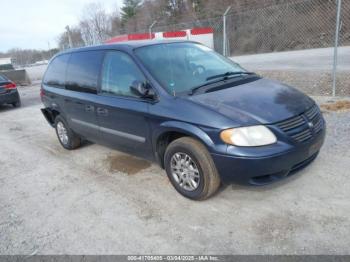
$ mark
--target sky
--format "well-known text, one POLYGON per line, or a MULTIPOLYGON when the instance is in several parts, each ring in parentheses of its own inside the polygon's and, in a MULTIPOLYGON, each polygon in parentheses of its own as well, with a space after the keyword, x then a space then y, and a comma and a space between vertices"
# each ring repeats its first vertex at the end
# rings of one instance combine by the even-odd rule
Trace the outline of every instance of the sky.
POLYGON ((1 5, 0 40, 0 52, 5 52, 11 48, 34 49, 45 49, 57 47, 57 36, 65 30, 66 25, 73 25, 78 23, 80 17, 82 17, 82 11, 84 6, 92 2, 100 2, 109 13, 122 6, 122 0, 4 0, 1 5))

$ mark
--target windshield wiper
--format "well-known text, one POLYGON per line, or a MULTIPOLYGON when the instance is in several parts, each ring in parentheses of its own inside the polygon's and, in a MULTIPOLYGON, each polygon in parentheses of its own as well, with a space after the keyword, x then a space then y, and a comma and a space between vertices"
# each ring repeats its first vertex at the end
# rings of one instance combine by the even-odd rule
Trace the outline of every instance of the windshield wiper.
POLYGON ((195 92, 203 87, 208 86, 215 83, 225 80, 229 79, 229 76, 246 74, 247 75, 255 75, 255 73, 251 72, 241 71, 239 72, 227 72, 223 74, 212 76, 207 78, 206 81, 209 81, 205 83, 195 87, 191 89, 188 93, 189 95, 193 95, 195 92), (216 79, 217 78, 223 78, 218 80, 214 80, 214 79, 216 79), (213 80, 215 81, 210 81, 208 80, 213 80))
POLYGON ((242 74, 249 75, 256 74, 252 72, 240 71, 235 72, 231 71, 229 71, 223 74, 214 75, 207 78, 206 77, 206 81, 212 80, 218 78, 223 78, 225 80, 229 78, 229 76, 240 75, 244 75, 242 74))

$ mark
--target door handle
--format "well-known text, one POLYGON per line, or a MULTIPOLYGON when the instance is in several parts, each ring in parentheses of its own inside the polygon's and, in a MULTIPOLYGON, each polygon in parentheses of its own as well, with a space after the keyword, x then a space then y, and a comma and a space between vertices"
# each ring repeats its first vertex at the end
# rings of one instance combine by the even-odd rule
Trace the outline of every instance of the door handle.
POLYGON ((107 116, 108 114, 108 110, 103 108, 97 108, 97 114, 100 115, 107 116))
POLYGON ((85 111, 88 112, 94 112, 94 106, 88 105, 85 106, 85 111))

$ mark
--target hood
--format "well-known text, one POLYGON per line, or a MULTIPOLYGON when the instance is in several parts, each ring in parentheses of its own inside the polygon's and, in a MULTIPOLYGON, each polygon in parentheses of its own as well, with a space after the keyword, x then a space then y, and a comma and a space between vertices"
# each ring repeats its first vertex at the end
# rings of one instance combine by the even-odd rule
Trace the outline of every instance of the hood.
POLYGON ((217 91, 191 96, 189 99, 212 109, 241 124, 245 124, 250 125, 259 123, 266 124, 278 122, 302 113, 313 105, 313 100, 301 92, 296 89, 272 80, 264 79, 259 80, 241 85, 235 86, 217 91))

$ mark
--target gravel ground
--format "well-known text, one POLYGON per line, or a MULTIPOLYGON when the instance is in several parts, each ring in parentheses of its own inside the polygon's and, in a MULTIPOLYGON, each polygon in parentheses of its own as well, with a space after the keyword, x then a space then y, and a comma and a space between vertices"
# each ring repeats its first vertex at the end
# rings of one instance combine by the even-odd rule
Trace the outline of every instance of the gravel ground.
MULTIPOLYGON (((234 60, 247 67, 252 68, 255 70, 273 70, 312 71, 331 71, 333 67, 333 62, 334 48, 320 48, 316 49, 309 49, 293 51, 277 52, 257 54, 250 55, 236 56, 233 57, 234 60)), ((341 71, 350 71, 350 46, 338 47, 338 64, 337 69, 341 71)))
MULTIPOLYGON (((350 207, 349 203, 350 195, 350 112, 325 112, 328 129, 326 142, 318 158, 309 166, 294 176, 282 182, 266 187, 244 187, 233 185, 224 188, 214 197, 204 202, 194 202, 181 197, 171 186, 163 170, 153 164, 140 160, 130 169, 131 157, 95 144, 87 144, 76 151, 65 151, 59 144, 53 130, 40 115, 39 86, 20 88, 23 104, 23 108, 0 107, 0 254, 127 254, 134 253, 163 254, 350 254, 350 207)), ((326 97, 315 97, 318 102, 325 103, 331 100, 326 97)))
MULTIPOLYGON (((333 48, 321 48, 319 49, 310 49, 294 51, 280 52, 240 56, 233 57, 232 59, 237 62, 250 71, 257 72, 265 77, 278 80, 300 89, 309 94, 316 95, 332 95, 332 85, 333 79, 332 75, 333 65, 333 48)), ((337 84, 336 93, 339 96, 350 96, 350 46, 346 46, 338 48, 337 84)))
MULTIPOLYGON (((265 78, 274 79, 290 85, 297 87, 305 93, 317 96, 320 95, 328 96, 332 94, 332 87, 333 79, 331 71, 304 71, 296 70, 298 71, 288 70, 262 70, 257 72, 265 78)), ((350 71, 338 71, 337 76, 336 94, 339 96, 350 96, 350 71)))

